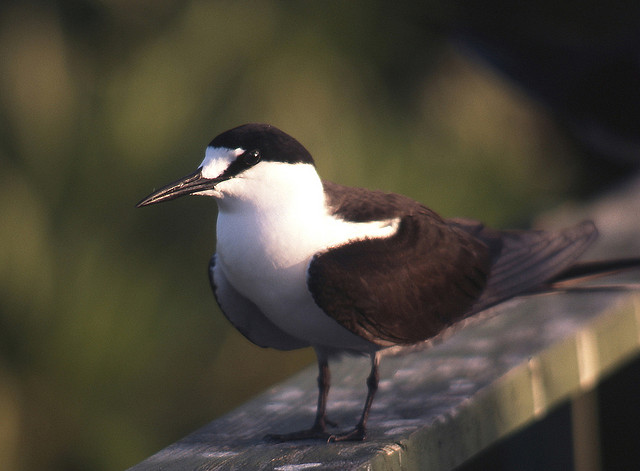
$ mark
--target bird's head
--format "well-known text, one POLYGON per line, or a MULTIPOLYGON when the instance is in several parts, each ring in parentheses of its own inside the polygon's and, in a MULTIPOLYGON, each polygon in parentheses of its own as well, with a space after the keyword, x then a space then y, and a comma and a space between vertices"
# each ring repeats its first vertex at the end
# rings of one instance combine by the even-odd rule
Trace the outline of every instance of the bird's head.
POLYGON ((264 180, 269 178, 270 170, 278 166, 293 164, 310 164, 305 166, 313 168, 314 164, 311 155, 297 140, 273 126, 265 124, 246 124, 226 131, 215 137, 207 147, 204 160, 196 171, 152 193, 139 202, 135 207, 141 207, 177 198, 186 195, 207 195, 222 199, 226 193, 231 193, 238 188, 237 181, 247 179, 264 180))

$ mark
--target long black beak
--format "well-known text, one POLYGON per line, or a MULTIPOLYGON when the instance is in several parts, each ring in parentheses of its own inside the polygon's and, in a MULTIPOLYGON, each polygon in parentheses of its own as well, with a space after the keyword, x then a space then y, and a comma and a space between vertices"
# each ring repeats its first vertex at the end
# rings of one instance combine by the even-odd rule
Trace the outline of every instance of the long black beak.
POLYGON ((218 183, 224 179, 217 178, 211 179, 202 176, 201 169, 198 169, 197 171, 152 193, 137 203, 136 207, 141 207, 174 199, 186 195, 193 194, 198 192, 212 189, 218 183))

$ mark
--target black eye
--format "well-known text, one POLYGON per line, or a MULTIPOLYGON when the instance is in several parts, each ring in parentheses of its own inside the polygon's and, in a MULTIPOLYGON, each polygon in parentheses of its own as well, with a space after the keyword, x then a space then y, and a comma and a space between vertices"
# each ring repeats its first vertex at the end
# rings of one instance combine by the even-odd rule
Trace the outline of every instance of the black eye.
POLYGON ((256 149, 254 150, 248 151, 243 154, 242 159, 245 164, 245 165, 250 166, 256 165, 261 159, 260 151, 256 149))

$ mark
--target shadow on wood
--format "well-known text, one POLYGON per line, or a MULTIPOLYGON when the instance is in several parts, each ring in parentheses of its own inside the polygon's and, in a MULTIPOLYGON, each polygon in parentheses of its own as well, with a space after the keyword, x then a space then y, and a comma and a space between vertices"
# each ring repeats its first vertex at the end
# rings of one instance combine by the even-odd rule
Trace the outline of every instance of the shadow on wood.
MULTIPOLYGON (((516 300, 496 309, 492 318, 466 327, 441 344, 425 351, 387 357, 382 361, 380 388, 370 419, 369 440, 363 443, 329 444, 318 442, 273 443, 263 439, 264 435, 303 428, 312 422, 315 412, 316 370, 312 367, 133 467, 133 471, 157 469, 282 469, 371 469, 453 469, 507 435, 545 416, 555 407, 577 393, 591 390, 602 377, 640 353, 640 297, 631 293, 599 290, 594 292, 557 293, 516 300)), ((364 358, 346 358, 333 366, 334 386, 330 394, 329 417, 340 424, 351 424, 357 419, 365 392, 364 380, 368 370, 368 360, 364 358)))

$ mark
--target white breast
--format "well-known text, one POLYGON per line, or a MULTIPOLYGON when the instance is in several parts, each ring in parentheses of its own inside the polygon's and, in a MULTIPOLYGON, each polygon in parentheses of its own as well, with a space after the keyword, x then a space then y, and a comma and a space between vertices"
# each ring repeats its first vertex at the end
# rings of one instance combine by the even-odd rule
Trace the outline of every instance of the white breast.
POLYGON ((318 308, 307 289, 306 280, 309 262, 315 253, 346 242, 371 237, 385 237, 395 232, 398 224, 396 220, 362 223, 347 222, 329 215, 325 206, 321 182, 312 165, 302 164, 297 165, 263 162, 246 172, 241 177, 223 183, 218 188, 223 197, 218 200, 219 210, 217 226, 217 253, 220 267, 237 290, 252 301, 282 330, 313 345, 370 350, 372 345, 345 329, 318 308))

